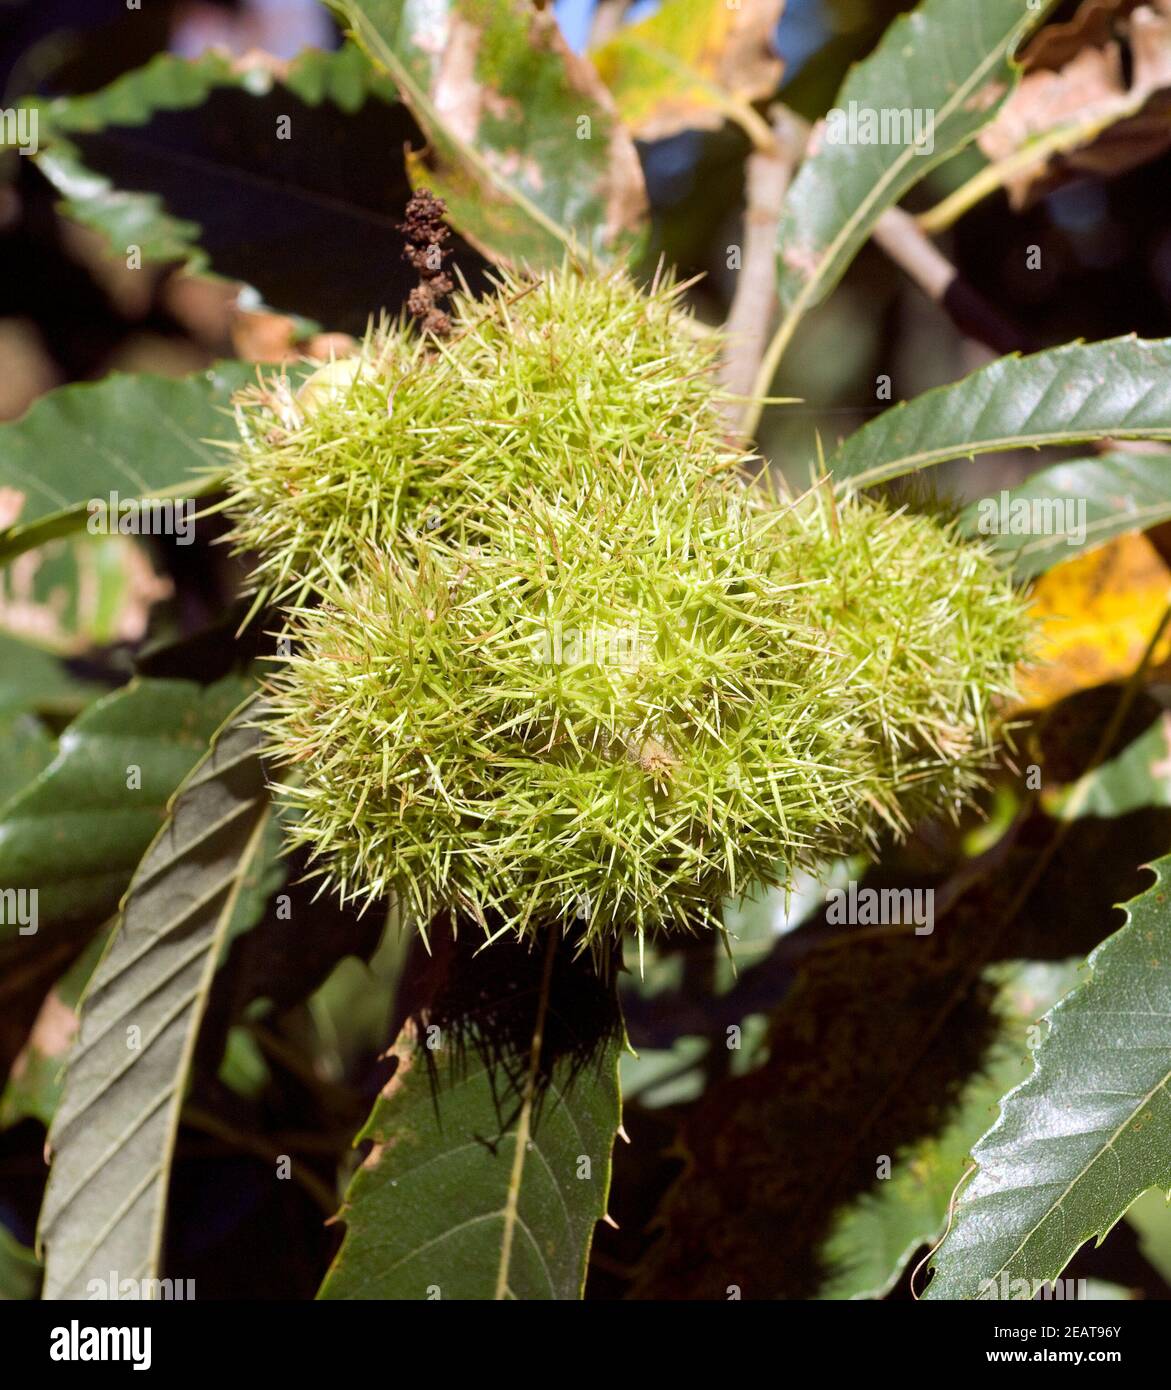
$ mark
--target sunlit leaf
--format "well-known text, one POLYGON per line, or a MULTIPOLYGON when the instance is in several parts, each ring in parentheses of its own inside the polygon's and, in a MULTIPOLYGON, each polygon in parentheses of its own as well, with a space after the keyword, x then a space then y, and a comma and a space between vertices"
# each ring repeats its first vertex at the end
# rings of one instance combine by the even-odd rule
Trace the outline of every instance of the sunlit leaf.
POLYGON ((646 198, 638 154, 593 66, 567 48, 550 7, 541 9, 519 0, 332 0, 374 62, 390 74, 430 142, 429 159, 411 158, 412 178, 445 198, 454 225, 465 238, 493 260, 542 267, 559 263, 568 245, 604 260, 625 257, 632 249, 645 220, 646 198))
POLYGON ((926 1296, 938 1299, 1010 1298, 1038 1284, 1056 1279, 1084 1241, 1103 1238, 1138 1196, 1150 1188, 1171 1189, 1171 1060, 1165 1023, 1171 1011, 1171 918, 1167 890, 1171 858, 1154 863, 1155 885, 1126 906, 1127 923, 1090 955, 1086 978, 1049 1013, 1049 1032, 1036 1050, 1032 1075, 1003 1099, 1000 1118, 974 1150, 977 1173, 960 1198, 953 1227, 934 1259, 936 1272, 926 1296))
POLYGON ((647 140, 662 139, 688 129, 718 129, 727 118, 737 122, 756 140, 769 140, 769 126, 752 108, 751 103, 771 96, 779 82, 782 65, 770 46, 785 0, 750 0, 733 7, 720 0, 666 0, 649 17, 621 27, 606 43, 590 52, 591 59, 615 99, 622 118, 635 136, 647 140))

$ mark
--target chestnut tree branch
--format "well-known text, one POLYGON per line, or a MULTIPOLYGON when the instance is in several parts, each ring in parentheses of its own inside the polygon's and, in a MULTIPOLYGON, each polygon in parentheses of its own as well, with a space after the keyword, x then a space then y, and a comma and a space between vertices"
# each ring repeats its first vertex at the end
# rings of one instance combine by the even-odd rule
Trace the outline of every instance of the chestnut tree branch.
MULTIPOLYGON (((746 161, 746 203, 740 271, 725 328, 727 339, 721 370, 721 383, 732 396, 749 396, 765 349, 776 308, 776 253, 777 231, 783 203, 796 164, 803 153, 808 134, 807 124, 783 107, 775 107, 772 114, 773 147, 755 150, 746 161)), ((744 413, 744 401, 732 400, 725 402, 725 415, 730 430, 737 431, 744 413)))

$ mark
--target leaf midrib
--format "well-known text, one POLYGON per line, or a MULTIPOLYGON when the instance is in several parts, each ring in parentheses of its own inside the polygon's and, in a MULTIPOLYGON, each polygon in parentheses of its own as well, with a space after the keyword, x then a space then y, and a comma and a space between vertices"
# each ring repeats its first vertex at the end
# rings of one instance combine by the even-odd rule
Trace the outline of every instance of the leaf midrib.
MULTIPOLYGON (((1033 434, 1023 433, 983 439, 977 442, 908 454, 843 478, 837 486, 866 487, 885 480, 889 476, 900 476, 905 472, 958 458, 1005 449, 1031 448, 1051 445, 1084 443, 1101 437, 1102 431, 1087 427, 1066 431, 1050 431, 1033 434)), ((1171 425, 1163 426, 1148 425, 1141 427, 1113 427, 1109 432, 1112 439, 1171 439, 1171 425)))
POLYGON ((257 823, 238 861, 238 871, 234 885, 218 917, 208 945, 203 969, 200 973, 197 997, 191 1006, 192 1014, 184 1041, 176 1075, 178 1079, 173 1091, 166 1121, 166 1136, 160 1160, 160 1172, 152 1221, 149 1266, 152 1271, 160 1269, 169 1183, 168 1179, 178 1135, 179 1119, 184 1099, 186 1078, 189 1073, 199 1033, 199 1025, 217 967, 225 932, 234 914, 249 869, 262 843, 271 811, 271 803, 267 803, 257 818, 257 823))
POLYGON ((532 1121, 533 1108, 540 1068, 544 1030, 551 988, 553 966, 559 941, 559 932, 553 929, 549 936, 533 1033, 525 1092, 516 1130, 513 1161, 505 1202, 501 1252, 494 1298, 499 1302, 508 1295, 512 1247, 518 1222, 524 1224, 519 1215, 519 1203, 532 1121))

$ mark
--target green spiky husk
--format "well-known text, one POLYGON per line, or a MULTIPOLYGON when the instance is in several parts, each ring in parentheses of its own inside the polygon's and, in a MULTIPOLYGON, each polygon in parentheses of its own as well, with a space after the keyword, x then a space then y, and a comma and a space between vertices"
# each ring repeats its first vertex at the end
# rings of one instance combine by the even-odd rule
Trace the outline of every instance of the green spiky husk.
POLYGON ((386 323, 368 336, 359 360, 324 369, 296 392, 283 376, 242 393, 236 405, 241 437, 228 481, 236 550, 260 556, 253 582, 278 599, 325 578, 325 565, 343 576, 362 562, 367 546, 392 550, 414 533, 440 534, 464 545, 491 546, 525 494, 590 483, 606 496, 625 495, 634 479, 663 505, 708 480, 732 473, 751 456, 728 446, 713 408, 713 372, 720 346, 718 337, 678 312, 674 285, 643 296, 624 278, 561 274, 536 285, 507 279, 486 300, 455 296, 453 337, 444 343, 386 323))
POLYGON ((933 520, 817 489, 793 503, 740 480, 744 456, 725 442, 712 370, 719 342, 683 317, 670 287, 644 295, 623 278, 558 274, 533 288, 507 282, 484 301, 459 300, 453 339, 440 345, 388 327, 373 335, 334 391, 281 400, 279 384, 244 399, 232 504, 238 545, 261 551, 258 582, 276 593, 306 585, 314 600, 286 609, 295 655, 272 681, 273 756, 299 771, 282 792, 295 808, 292 834, 344 898, 363 903, 394 894, 424 923, 445 908, 523 935, 554 921, 595 948, 620 933, 718 925, 718 903, 933 815, 957 813, 990 764, 996 707, 1027 644, 1021 600, 986 553, 933 520))

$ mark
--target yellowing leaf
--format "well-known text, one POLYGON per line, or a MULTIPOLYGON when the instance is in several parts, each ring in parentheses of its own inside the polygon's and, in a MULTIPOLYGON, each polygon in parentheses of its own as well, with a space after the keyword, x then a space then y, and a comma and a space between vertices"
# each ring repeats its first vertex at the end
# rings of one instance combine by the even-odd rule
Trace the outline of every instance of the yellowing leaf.
MULTIPOLYGON (((1171 573, 1151 543, 1142 534, 1126 534, 1101 549, 1059 565, 1042 577, 1034 590, 1032 612, 1040 625, 1035 664, 1022 674, 1020 708, 1042 709, 1071 694, 1129 676, 1139 663, 1171 597, 1171 573)), ((1154 655, 1155 663, 1171 657, 1171 637, 1163 636, 1154 655)))
POLYGON ((738 7, 730 7, 725 0, 666 0, 650 18, 626 27, 590 54, 595 66, 611 93, 626 124, 636 136, 649 140, 661 139, 690 128, 717 129, 727 117, 740 123, 757 144, 771 142, 768 126, 752 108, 751 102, 770 96, 776 88, 783 67, 768 43, 781 15, 785 0, 746 0, 738 7))

